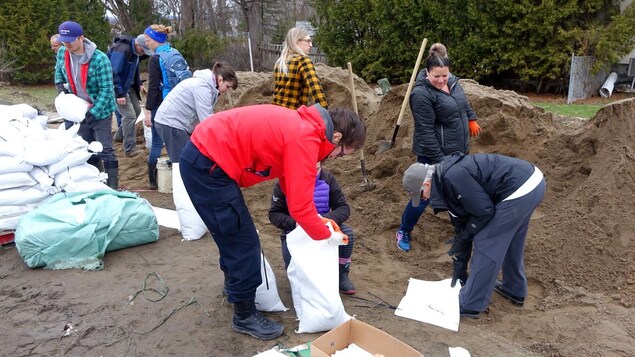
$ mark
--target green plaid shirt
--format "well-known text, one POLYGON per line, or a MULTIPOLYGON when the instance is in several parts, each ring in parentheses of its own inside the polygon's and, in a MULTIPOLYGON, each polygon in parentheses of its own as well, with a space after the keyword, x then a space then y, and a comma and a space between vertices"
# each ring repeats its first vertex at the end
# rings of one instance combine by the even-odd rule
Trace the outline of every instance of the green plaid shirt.
MULTIPOLYGON (((112 69, 109 58, 104 53, 96 48, 89 62, 86 84, 86 92, 92 101, 93 105, 90 109, 91 114, 97 119, 109 118, 116 109, 116 105, 113 81, 112 69)), ((66 48, 62 47, 58 52, 54 79, 56 83, 69 83, 65 63, 65 56, 66 48)))
POLYGON ((314 101, 323 107, 328 108, 326 99, 313 65, 308 56, 294 55, 288 64, 288 76, 280 71, 277 66, 274 70, 275 86, 273 104, 293 109, 297 109, 302 105, 309 105, 309 93, 314 101))

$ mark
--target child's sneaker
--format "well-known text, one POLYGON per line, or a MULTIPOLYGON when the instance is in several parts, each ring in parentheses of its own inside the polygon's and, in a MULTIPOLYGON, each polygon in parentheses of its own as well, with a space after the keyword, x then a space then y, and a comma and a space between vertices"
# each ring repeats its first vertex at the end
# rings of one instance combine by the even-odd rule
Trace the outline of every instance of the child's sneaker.
POLYGON ((400 229, 396 234, 396 237, 398 248, 403 251, 408 252, 410 249, 410 233, 400 229))

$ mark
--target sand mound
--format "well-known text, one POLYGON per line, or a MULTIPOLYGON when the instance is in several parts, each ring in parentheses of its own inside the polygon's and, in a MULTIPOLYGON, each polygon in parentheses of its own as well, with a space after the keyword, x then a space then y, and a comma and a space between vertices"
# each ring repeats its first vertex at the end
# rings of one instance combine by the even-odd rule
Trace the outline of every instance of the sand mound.
MULTIPOLYGON (((535 163, 546 173, 549 193, 535 216, 528 239, 527 262, 529 272, 547 286, 558 280, 593 290, 608 291, 620 286, 626 286, 633 292, 633 257, 623 252, 633 251, 633 206, 624 200, 634 196, 633 135, 635 100, 628 100, 604 107, 596 117, 572 133, 559 125, 552 114, 533 106, 526 97, 511 91, 496 90, 471 80, 461 80, 484 133, 472 143, 472 152, 491 152, 522 158, 535 163)), ((401 174, 415 159, 411 151, 413 126, 411 112, 407 106, 394 149, 376 156, 378 146, 391 138, 408 85, 395 86, 385 97, 378 97, 372 89, 355 75, 355 84, 359 109, 368 127, 368 137, 366 162, 369 174, 378 187, 372 192, 362 192, 359 186, 362 181, 357 156, 328 162, 329 168, 338 175, 354 208, 351 224, 359 230, 360 237, 382 235, 386 242, 373 242, 392 245, 392 235, 406 200, 401 187, 401 174)), ((423 275, 429 275, 430 268, 447 269, 426 255, 435 255, 452 232, 445 218, 426 213, 414 233, 415 240, 413 249, 418 254, 408 256, 423 275)), ((227 102, 239 105, 270 102, 273 85, 272 73, 253 73, 240 72, 241 86, 227 102)), ((332 107, 351 107, 347 72, 342 69, 318 65, 317 69, 332 107)), ((388 254, 404 257, 391 247, 388 254)))

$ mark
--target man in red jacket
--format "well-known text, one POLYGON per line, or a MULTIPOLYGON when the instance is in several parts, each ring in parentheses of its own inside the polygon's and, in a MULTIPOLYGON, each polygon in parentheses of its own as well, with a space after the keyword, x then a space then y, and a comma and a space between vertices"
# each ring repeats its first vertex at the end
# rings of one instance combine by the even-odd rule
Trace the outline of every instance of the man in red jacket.
POLYGON ((214 114, 213 120, 206 120, 198 124, 182 152, 179 165, 184 184, 195 208, 211 233, 219 249, 221 268, 226 276, 225 286, 229 302, 234 304, 233 329, 262 340, 274 339, 282 334, 285 326, 265 318, 257 311, 254 303, 256 289, 261 284, 260 265, 260 240, 240 189, 277 178, 286 197, 290 214, 303 229, 315 240, 329 239, 329 243, 337 245, 346 244, 346 236, 340 231, 332 234, 318 215, 313 199, 313 189, 316 178, 315 164, 328 157, 340 157, 362 148, 366 137, 366 129, 360 118, 348 109, 326 109, 317 104, 310 107, 303 106, 294 110, 274 105, 259 105, 242 107, 214 114))

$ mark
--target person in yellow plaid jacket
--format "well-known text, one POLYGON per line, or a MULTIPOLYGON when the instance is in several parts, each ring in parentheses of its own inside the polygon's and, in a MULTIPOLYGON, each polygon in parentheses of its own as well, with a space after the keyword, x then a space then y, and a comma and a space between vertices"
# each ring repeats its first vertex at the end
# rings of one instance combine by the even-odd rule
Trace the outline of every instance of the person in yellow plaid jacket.
POLYGON ((294 27, 289 30, 286 36, 285 43, 280 57, 276 62, 274 68, 274 73, 275 83, 273 104, 296 110, 302 105, 309 105, 309 93, 314 101, 323 107, 328 109, 328 105, 321 84, 316 74, 314 66, 307 54, 312 47, 312 40, 307 30, 299 27, 294 27))

